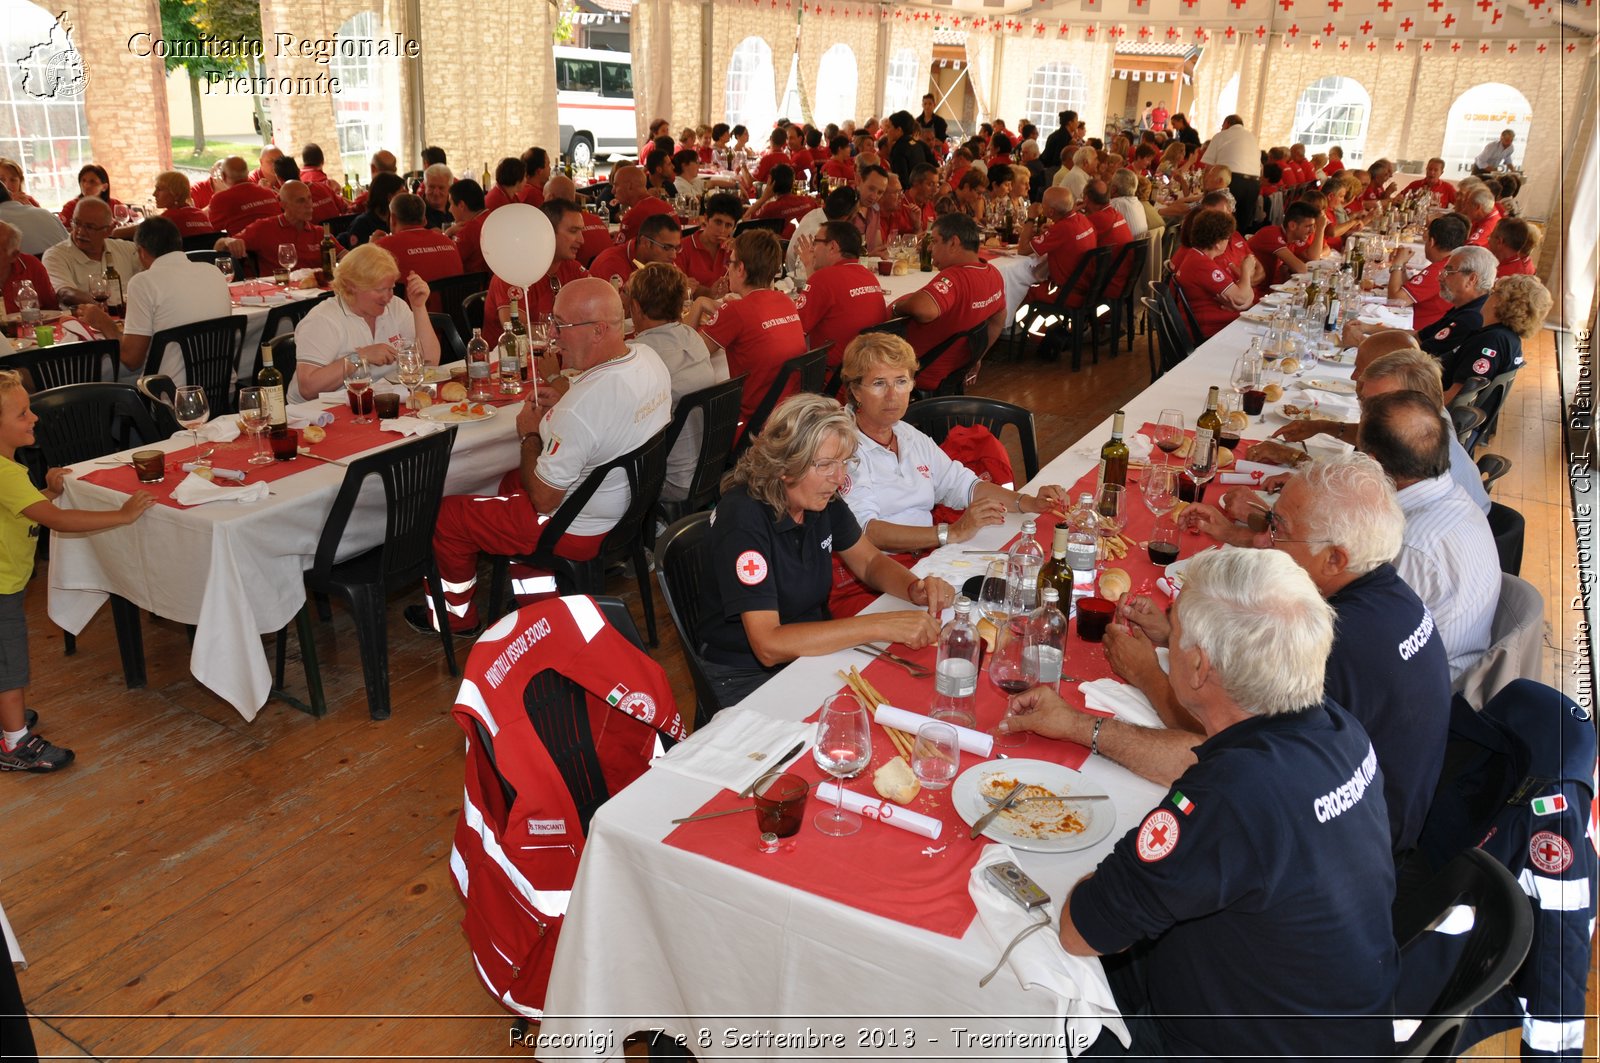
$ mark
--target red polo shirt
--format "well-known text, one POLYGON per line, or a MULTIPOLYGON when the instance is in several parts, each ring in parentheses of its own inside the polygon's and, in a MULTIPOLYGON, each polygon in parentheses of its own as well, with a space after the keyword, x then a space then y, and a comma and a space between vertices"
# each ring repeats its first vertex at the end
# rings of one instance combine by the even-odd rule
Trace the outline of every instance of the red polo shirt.
MULTIPOLYGON (((912 322, 908 327, 907 338, 919 357, 951 335, 966 332, 1004 309, 1004 295, 1001 275, 992 265, 982 261, 953 266, 942 270, 921 290, 932 297, 940 313, 932 322, 912 322)), ((933 390, 950 374, 965 366, 969 358, 965 340, 957 340, 941 355, 917 374, 916 387, 933 390)))
POLYGON ((400 268, 402 281, 409 272, 414 272, 425 281, 430 283, 441 278, 457 276, 465 272, 462 259, 455 243, 441 233, 424 228, 403 231, 378 238, 375 242, 394 256, 400 268))
POLYGON ((500 186, 496 185, 485 194, 485 211, 489 212, 500 207, 519 200, 509 195, 500 186))
POLYGON ((1303 261, 1309 252, 1309 241, 1293 245, 1289 244, 1281 226, 1270 225, 1264 227, 1251 236, 1247 242, 1248 249, 1254 254, 1263 267, 1264 278, 1261 291, 1271 284, 1282 283, 1290 274, 1289 267, 1276 253, 1286 247, 1303 261))
MULTIPOLYGON (((1042 300, 1053 298, 1052 287, 1057 289, 1068 281, 1083 255, 1098 246, 1096 230, 1090 220, 1083 213, 1073 212, 1053 222, 1046 231, 1033 237, 1030 243, 1030 253, 1046 255, 1049 274, 1049 283, 1038 285, 1028 294, 1030 299, 1042 300)), ((1068 306, 1080 306, 1085 294, 1080 284, 1080 290, 1069 296, 1068 306)))
POLYGON ((1344 170, 1345 168, 1341 160, 1333 159, 1330 158, 1323 168, 1326 175, 1330 177, 1344 170))
POLYGON ((537 207, 542 206, 545 200, 542 186, 526 183, 525 182, 518 197, 518 201, 537 207))
POLYGON ((312 220, 319 224, 326 222, 347 212, 347 207, 341 195, 335 191, 326 183, 307 184, 312 196, 313 211, 312 220))
POLYGON ((1488 215, 1471 230, 1467 240, 1468 244, 1479 246, 1486 246, 1490 235, 1503 217, 1497 205, 1488 215))
MULTIPOLYGON (((1097 246, 1112 248, 1112 258, 1116 256, 1116 248, 1134 240, 1125 218, 1116 208, 1109 205, 1086 215, 1096 232, 1097 246)), ((1130 254, 1107 286, 1106 293, 1108 298, 1120 297, 1131 271, 1132 258, 1130 254)))
POLYGON ((160 216, 174 223, 182 236, 200 235, 216 231, 213 227, 211 220, 205 212, 193 206, 183 206, 167 209, 160 216))
POLYGON ((456 242, 456 249, 461 255, 461 268, 463 273, 489 273, 489 264, 483 260, 483 223, 489 220, 489 212, 485 210, 462 222, 451 239, 456 242))
POLYGON ((591 275, 609 281, 614 275, 626 282, 635 270, 635 255, 636 241, 629 241, 623 244, 612 244, 588 265, 588 270, 591 275))
POLYGON ((836 181, 843 181, 853 187, 859 182, 859 175, 853 160, 849 159, 841 160, 831 159, 822 166, 822 173, 825 178, 830 178, 836 181))
POLYGON ((1413 329, 1419 331, 1433 325, 1451 309, 1451 304, 1443 297, 1440 283, 1443 271, 1447 264, 1447 258, 1428 265, 1425 269, 1405 283, 1403 290, 1413 299, 1413 329))
POLYGON ((1497 269, 1497 276, 1501 277, 1508 276, 1525 275, 1532 276, 1536 275, 1536 267, 1529 256, 1518 256, 1499 263, 1497 269))
POLYGON ((58 310, 58 301, 47 272, 38 258, 18 251, 12 257, 9 275, 3 286, 3 298, 4 308, 7 313, 17 313, 16 293, 24 281, 31 281, 38 296, 40 309, 58 310))
POLYGON ((1402 197, 1407 197, 1417 193, 1419 189, 1424 191, 1431 195, 1436 205, 1446 209, 1453 207, 1456 196, 1456 189, 1447 182, 1441 179, 1430 185, 1425 177, 1410 183, 1402 192, 1402 197))
POLYGON ((1176 281, 1186 298, 1200 332, 1198 340, 1208 339, 1238 317, 1239 312, 1222 299, 1222 293, 1236 281, 1233 274, 1218 260, 1196 252, 1185 257, 1175 276, 1176 281))
POLYGON ((657 215, 674 213, 672 207, 664 200, 654 195, 647 195, 629 209, 622 219, 620 233, 623 241, 637 239, 640 227, 647 218, 657 215))
MULTIPOLYGON (((565 260, 553 264, 550 271, 528 289, 528 299, 523 309, 532 314, 535 321, 546 317, 552 312, 555 296, 560 287, 590 274, 574 260, 565 260)), ((497 344, 503 329, 499 317, 499 309, 510 302, 510 285, 495 275, 489 286, 484 309, 483 336, 491 345, 497 344)))
POLYGON ((322 229, 311 222, 302 227, 291 224, 281 212, 277 217, 259 219, 249 224, 243 231, 236 234, 255 257, 259 272, 270 275, 278 264, 278 245, 288 243, 295 244, 297 256, 296 268, 315 268, 319 265, 322 229))
POLYGON ((821 269, 812 274, 805 289, 796 296, 794 301, 811 349, 833 342, 828 355, 828 367, 837 367, 842 361, 845 347, 866 327, 882 323, 888 318, 887 303, 877 278, 857 261, 845 261, 821 269))
POLYGON ((583 211, 583 228, 584 240, 579 252, 578 261, 587 267, 599 255, 614 245, 607 221, 602 217, 588 211, 583 211))
POLYGON ((793 234, 796 220, 818 207, 818 201, 808 196, 791 193, 767 201, 753 217, 760 219, 782 218, 788 223, 782 236, 787 239, 793 234))
POLYGON ((191 184, 191 201, 195 207, 204 211, 220 190, 214 187, 211 178, 207 177, 191 184))
POLYGON ((211 200, 207 212, 213 231, 220 230, 237 236, 252 222, 259 219, 270 219, 281 214, 282 208, 277 195, 255 184, 243 182, 218 191, 211 200))
POLYGON ((760 157, 754 176, 755 181, 763 183, 769 179, 772 168, 780 164, 789 165, 795 169, 798 177, 801 167, 797 166, 787 153, 781 150, 769 150, 760 157))
POLYGON ((714 252, 701 242, 701 233, 696 233, 683 240, 676 259, 676 265, 697 284, 706 287, 713 287, 726 273, 729 256, 727 242, 714 252))
POLYGON ((807 351, 806 335, 794 302, 785 295, 770 289, 758 289, 741 298, 729 299, 702 322, 701 333, 721 346, 726 353, 730 376, 747 375, 742 392, 740 413, 741 421, 748 421, 777 378, 783 362, 807 351))

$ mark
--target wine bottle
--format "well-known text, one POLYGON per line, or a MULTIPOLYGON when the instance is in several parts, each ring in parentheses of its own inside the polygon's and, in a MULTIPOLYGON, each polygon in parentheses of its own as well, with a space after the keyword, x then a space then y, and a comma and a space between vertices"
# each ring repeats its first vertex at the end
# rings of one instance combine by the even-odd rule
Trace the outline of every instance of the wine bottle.
POLYGON ((105 280, 108 296, 106 304, 107 311, 114 316, 121 316, 124 306, 124 295, 122 281, 119 273, 108 256, 105 263, 103 276, 105 280))
POLYGON ((1218 386, 1212 386, 1209 390, 1205 411, 1196 419, 1196 430, 1208 430, 1213 437, 1219 435, 1223 425, 1218 411, 1219 403, 1219 390, 1218 386))
POLYGON ((262 368, 256 375, 255 383, 261 394, 262 405, 266 413, 269 431, 287 426, 284 376, 273 364, 273 348, 268 344, 261 347, 262 368))
POLYGON ((493 178, 486 162, 483 165, 480 183, 483 190, 486 194, 493 186, 493 178))
POLYGON ((327 275, 324 283, 331 283, 335 271, 338 254, 338 245, 331 234, 331 227, 326 224, 322 226, 323 233, 319 248, 319 257, 322 271, 327 275))
POLYGON ((1073 579, 1071 566, 1067 559, 1070 528, 1064 520, 1054 528, 1052 540, 1051 556, 1041 570, 1039 584, 1042 589, 1055 589, 1060 596, 1060 601, 1071 604, 1073 579))
POLYGON ((1123 441, 1125 412, 1119 409, 1114 415, 1111 437, 1103 446, 1100 453, 1100 465, 1098 478, 1100 485, 1113 484, 1125 487, 1129 458, 1129 448, 1123 441))
POLYGON ((511 307, 511 320, 500 342, 499 389, 502 395, 515 395, 520 393, 523 377, 522 367, 529 361, 529 335, 528 330, 520 315, 520 308, 514 300, 511 307))

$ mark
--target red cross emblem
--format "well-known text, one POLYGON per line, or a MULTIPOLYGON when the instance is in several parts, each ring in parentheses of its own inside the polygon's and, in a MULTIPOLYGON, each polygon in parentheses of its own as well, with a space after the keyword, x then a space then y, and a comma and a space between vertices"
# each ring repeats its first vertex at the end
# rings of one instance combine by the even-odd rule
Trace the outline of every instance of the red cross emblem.
POLYGON ((1488 42, 1481 42, 1479 48, 1481 54, 1486 55, 1488 52, 1490 47, 1488 42))
POLYGON ((1315 49, 1320 50, 1321 44, 1321 38, 1313 38, 1311 42, 1311 46, 1315 49))
POLYGON ((1335 32, 1336 28, 1333 23, 1329 22, 1323 28, 1322 32, 1324 36, 1333 36, 1335 32))
POLYGON ((1547 44, 1541 43, 1537 46, 1536 51, 1542 56, 1547 50, 1547 44))
POLYGON ((1175 40, 1180 35, 1180 31, 1175 27, 1168 27, 1166 34, 1168 40, 1175 40))
POLYGON ((1457 41, 1456 42, 1452 42, 1451 47, 1452 52, 1459 52, 1461 47, 1461 42, 1457 41))
POLYGON ((1254 32, 1254 33, 1258 40, 1263 39, 1267 33, 1266 26, 1258 25, 1254 32))
POLYGON ((1369 35, 1374 25, 1368 20, 1362 23, 1358 28, 1364 35, 1369 35))
POLYGON ((740 554, 736 562, 736 575, 740 582, 747 586, 754 586, 764 581, 768 573, 768 566, 766 560, 760 552, 753 550, 747 550, 740 554))
POLYGON ((1530 0, 1530 4, 1536 11, 1540 10, 1546 1, 1547 0, 1530 0))
POLYGON ((1447 13, 1442 22, 1443 26, 1448 29, 1453 26, 1456 21, 1456 19, 1453 13, 1447 13))
POLYGON ((1442 0, 1428 0, 1427 5, 1436 15, 1444 5, 1442 0))
POLYGON ((1486 14, 1493 6, 1493 0, 1478 0, 1476 5, 1486 14))
POLYGON ((1225 28, 1225 38, 1231 41, 1235 36, 1236 32, 1234 28, 1230 25, 1225 28))
POLYGON ((1349 46, 1348 40, 1340 39, 1338 46, 1341 51, 1347 50, 1349 46))
POLYGON ((1236 10, 1241 9, 1245 4, 1246 0, 1231 0, 1232 3, 1236 10))
POLYGON ((1495 8, 1491 20, 1491 26, 1499 22, 1503 16, 1503 11, 1499 8, 1495 8))
POLYGON ((1278 0, 1280 6, 1286 13, 1294 6, 1294 0, 1278 0))
POLYGON ((1150 36, 1152 31, 1150 27, 1146 26, 1141 26, 1138 31, 1138 36, 1142 38, 1150 36))
POLYGON ((1368 41, 1366 47, 1369 52, 1375 52, 1377 45, 1377 41, 1368 41))
POLYGON ((1147 0, 1135 0, 1135 7, 1142 7, 1147 0))
POLYGON ((1405 48, 1405 43, 1401 40, 1396 40, 1394 44, 1396 52, 1403 52, 1405 48))
POLYGON ((1400 23, 1400 27, 1404 32, 1409 33, 1415 24, 1408 16, 1400 23))
POLYGON ((1344 4, 1344 0, 1328 0, 1328 7, 1336 13, 1338 13, 1344 4))
POLYGON ((1193 7, 1197 0, 1184 0, 1185 6, 1192 10, 1193 7))
MULTIPOLYGON (((1092 39, 1096 32, 1097 26, 1091 25, 1086 28, 1086 37, 1092 39)), ((1061 28, 1061 32, 1065 35, 1069 27, 1064 24, 1061 28)))
POLYGON ((1393 6, 1393 0, 1378 0, 1377 6, 1378 6, 1387 14, 1393 6))
POLYGON ((1570 54, 1574 52, 1576 47, 1575 43, 1568 43, 1565 47, 1566 52, 1570 54))
MULTIPOLYGON (((1058 31, 1061 37, 1066 37, 1069 31, 1069 26, 1065 24, 1061 24, 1058 31)), ((1091 38, 1094 31, 1094 27, 1090 26, 1087 30, 1087 33, 1091 38)))
POLYGON ((1180 835, 1180 825, 1175 815, 1165 809, 1158 809, 1149 814, 1140 828, 1136 840, 1136 852, 1140 860, 1147 863, 1158 861, 1174 850, 1180 835))
POLYGON ((1561 836, 1551 831, 1540 831, 1531 838, 1529 850, 1531 860, 1540 870, 1553 874, 1561 874, 1572 864, 1574 854, 1571 844, 1561 836))
POLYGON ((1297 24, 1293 24, 1286 32, 1292 38, 1297 38, 1299 32, 1299 28, 1297 24))
POLYGON ((1512 42, 1507 45, 1507 50, 1508 54, 1515 54, 1518 49, 1518 45, 1514 42, 1512 42))
POLYGON ((1424 52, 1431 52, 1434 43, 1431 41, 1424 41, 1422 45, 1424 52))

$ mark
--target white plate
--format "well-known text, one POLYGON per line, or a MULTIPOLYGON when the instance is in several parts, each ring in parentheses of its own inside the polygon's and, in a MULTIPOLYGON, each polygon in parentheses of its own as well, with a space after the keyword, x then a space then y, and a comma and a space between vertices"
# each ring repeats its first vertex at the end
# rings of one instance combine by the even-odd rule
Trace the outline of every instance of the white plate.
MULTIPOLYGON (((1080 775, 1063 765, 1031 759, 1010 759, 983 763, 970 768, 957 778, 951 790, 952 806, 969 826, 993 808, 983 795, 984 784, 991 778, 1010 779, 1044 787, 1053 793, 1092 796, 1104 793, 1084 784, 1080 775)), ((1051 837, 1036 837, 1009 811, 995 818, 983 831, 983 836, 1021 850, 1048 853, 1066 853, 1088 848, 1102 841, 1115 827, 1117 816, 1113 802, 1101 801, 1063 802, 1086 824, 1083 832, 1051 837)), ((1050 806, 1041 801, 1019 807, 1019 812, 1050 806)))
POLYGON ((1262 297, 1259 301, 1260 304, 1271 306, 1277 306, 1291 303, 1296 297, 1293 293, 1287 292, 1272 292, 1262 297))
MULTIPOLYGON (((1344 395, 1355 395, 1357 390, 1354 380, 1334 378, 1308 378, 1300 381, 1300 387, 1344 395)), ((1326 360, 1319 356, 1319 361, 1326 360)))
POLYGON ((482 413, 463 413, 457 412, 451 408, 462 403, 445 404, 437 403, 417 412, 418 416, 427 420, 445 423, 459 423, 480 421, 490 419, 495 415, 497 408, 488 404, 468 403, 469 407, 482 405, 482 413))
POLYGON ((1303 401, 1298 403, 1292 401, 1286 404, 1300 407, 1303 412, 1292 416, 1283 410, 1283 404, 1272 405, 1267 412, 1273 417, 1282 422, 1317 420, 1346 424, 1356 423, 1358 416, 1338 409, 1320 407, 1307 409, 1303 401))

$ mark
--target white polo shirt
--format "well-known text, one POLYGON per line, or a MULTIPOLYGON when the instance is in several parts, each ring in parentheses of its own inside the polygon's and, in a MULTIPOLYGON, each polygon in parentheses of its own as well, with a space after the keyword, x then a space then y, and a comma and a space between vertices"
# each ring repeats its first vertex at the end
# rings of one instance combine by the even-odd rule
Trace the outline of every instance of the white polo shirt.
MULTIPOLYGON (((227 281, 213 265, 189 261, 183 252, 175 251, 155 259, 149 267, 126 284, 127 307, 124 328, 125 335, 149 337, 165 329, 230 315, 232 307, 227 281)), ((187 384, 185 367, 178 346, 168 343, 164 352, 148 352, 142 375, 166 373, 178 387, 187 384)))
POLYGON ((872 520, 917 527, 932 527, 932 510, 936 503, 963 510, 969 505, 979 477, 968 468, 948 457, 928 435, 902 421, 893 426, 899 455, 858 431, 858 445, 852 477, 841 494, 863 529, 872 520))
MULTIPOLYGON (((635 342, 649 347, 660 357, 670 376, 672 414, 684 396, 729 378, 726 363, 714 364, 704 341, 698 332, 679 322, 670 322, 636 333, 635 342)), ((703 431, 703 414, 697 411, 684 426, 667 458, 666 481, 661 494, 664 499, 675 501, 684 499, 698 461, 703 431)))
POLYGON ((1396 570, 1428 608, 1434 619, 1447 653, 1452 680, 1456 679, 1487 651, 1500 590, 1500 572, 1497 548, 1485 515, 1448 473, 1398 490, 1397 498, 1406 519, 1402 548, 1394 563, 1396 570))
POLYGON ((125 296, 130 280, 142 269, 134 243, 128 240, 106 239, 103 259, 90 259, 69 239, 48 247, 40 257, 54 288, 59 292, 64 286, 87 292, 93 279, 103 275, 106 260, 114 265, 122 281, 125 296))
MULTIPOLYGON (((671 378, 660 357, 645 344, 630 343, 628 355, 589 369, 574 379, 572 387, 546 414, 539 430, 544 446, 534 470, 541 483, 570 495, 594 469, 639 447, 669 424, 671 417, 671 378)), ((586 536, 606 533, 624 515, 631 499, 625 471, 618 469, 611 472, 568 529, 569 534, 586 536)))
MULTIPOLYGON (((373 327, 347 307, 339 295, 318 302, 295 329, 297 366, 326 366, 340 359, 349 358, 357 350, 375 343, 395 344, 402 340, 416 340, 414 312, 405 300, 397 297, 392 299, 373 327)), ((373 380, 387 379, 397 368, 391 363, 383 366, 371 366, 373 380)), ((306 401, 298 387, 298 369, 296 379, 290 383, 288 402, 306 401)))
POLYGON ((1202 162, 1207 166, 1224 165, 1235 175, 1259 177, 1261 169, 1259 140, 1245 125, 1241 124, 1219 131, 1207 144, 1202 162))

